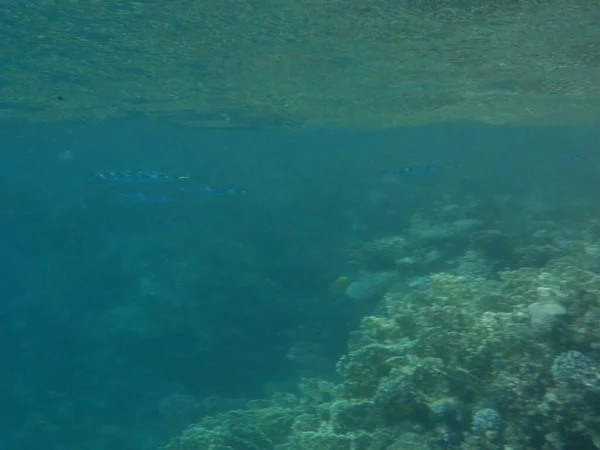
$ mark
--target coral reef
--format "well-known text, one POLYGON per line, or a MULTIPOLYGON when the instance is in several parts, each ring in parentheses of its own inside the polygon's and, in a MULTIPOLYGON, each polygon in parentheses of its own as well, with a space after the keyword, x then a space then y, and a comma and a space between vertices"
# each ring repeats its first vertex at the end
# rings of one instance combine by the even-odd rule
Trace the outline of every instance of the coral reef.
MULTIPOLYGON (((464 261, 485 261, 514 254, 493 249, 505 241, 493 233, 485 233, 480 224, 452 228, 463 241, 463 257, 446 272, 409 277, 388 287, 374 315, 364 316, 358 330, 350 335, 349 350, 336 364, 341 380, 337 384, 309 378, 300 383, 298 395, 278 395, 269 400, 250 402, 247 408, 203 419, 167 446, 166 450, 238 450, 247 449, 308 450, 451 449, 470 450, 589 449, 600 448, 600 328, 600 277, 588 268, 598 263, 585 237, 570 240, 570 251, 543 264, 500 271, 489 277, 462 270, 464 261), (463 239, 463 228, 470 230, 463 239)), ((408 245, 400 238, 365 245, 369 252, 382 250, 389 257, 400 257, 408 245)), ((547 246, 547 242, 534 239, 523 247, 547 246)), ((452 252, 456 251, 456 238, 452 242, 452 252)), ((440 234, 435 240, 447 239, 440 234)))

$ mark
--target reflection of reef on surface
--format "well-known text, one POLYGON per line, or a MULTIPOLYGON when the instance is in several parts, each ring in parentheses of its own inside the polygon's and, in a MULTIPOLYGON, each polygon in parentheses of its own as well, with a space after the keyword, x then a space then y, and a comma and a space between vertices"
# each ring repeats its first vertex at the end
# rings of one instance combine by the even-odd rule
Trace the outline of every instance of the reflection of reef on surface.
POLYGON ((152 2, 104 0, 92 1, 13 2, 5 8, 3 26, 3 74, 1 119, 15 121, 54 121, 149 115, 201 127, 293 126, 333 124, 338 125, 387 126, 468 120, 489 123, 581 123, 594 121, 600 111, 600 56, 598 49, 600 14, 597 1, 582 0, 516 1, 354 1, 322 3, 274 0, 250 1, 241 0, 192 2, 186 1, 152 2))
MULTIPOLYGON (((167 446, 167 450, 229 450, 266 449, 281 450, 470 449, 595 449, 599 443, 600 407, 600 276, 582 266, 598 264, 598 243, 588 232, 596 227, 593 223, 577 240, 570 229, 569 251, 539 267, 524 267, 500 271, 491 278, 479 273, 460 274, 460 265, 452 271, 421 277, 419 282, 395 282, 382 299, 375 315, 364 317, 359 330, 351 335, 348 352, 336 365, 342 381, 336 384, 312 378, 301 382, 298 395, 275 395, 271 400, 251 401, 246 408, 206 418, 192 426, 167 446)), ((367 251, 383 251, 390 257, 406 248, 403 238, 390 238, 366 245, 367 251)))

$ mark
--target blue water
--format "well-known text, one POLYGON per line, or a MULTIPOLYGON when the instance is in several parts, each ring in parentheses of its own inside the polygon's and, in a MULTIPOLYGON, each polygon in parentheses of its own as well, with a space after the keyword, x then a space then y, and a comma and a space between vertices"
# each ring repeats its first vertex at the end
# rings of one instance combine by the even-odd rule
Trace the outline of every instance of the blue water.
POLYGON ((345 251, 352 243, 388 236, 407 228, 416 214, 433 214, 440 203, 478 203, 483 211, 499 198, 509 198, 516 215, 528 204, 542 205, 548 217, 589 217, 597 213, 597 193, 600 187, 600 129, 591 127, 550 128, 496 127, 462 124, 380 131, 332 130, 202 130, 145 121, 117 121, 99 124, 70 124, 3 127, 0 167, 0 294, 0 356, 0 447, 4 450, 155 450, 191 422, 207 414, 236 407, 246 399, 265 397, 276 391, 293 391, 299 378, 307 375, 336 380, 335 362, 345 350, 348 336, 368 309, 344 299, 330 288, 334 278, 355 271, 345 251), (96 172, 129 170, 189 175, 190 179, 140 184, 98 179, 96 172), (437 165, 446 169, 413 177, 387 176, 384 171, 437 165), (234 190, 228 196, 202 190, 205 185, 234 190))

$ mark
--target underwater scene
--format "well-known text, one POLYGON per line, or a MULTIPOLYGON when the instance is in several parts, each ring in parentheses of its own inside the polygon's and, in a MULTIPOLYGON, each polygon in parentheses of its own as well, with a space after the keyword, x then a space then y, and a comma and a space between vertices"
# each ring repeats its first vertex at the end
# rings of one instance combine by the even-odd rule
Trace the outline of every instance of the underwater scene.
POLYGON ((597 194, 600 190, 599 127, 502 127, 456 124, 385 130, 203 130, 152 122, 119 120, 96 124, 23 125, 3 128, 1 235, 2 348, 0 444, 5 450, 162 450, 593 449, 600 445, 600 222, 597 194))
POLYGON ((0 429, 0 450, 598 450, 600 439, 600 0, 0 0, 0 429))

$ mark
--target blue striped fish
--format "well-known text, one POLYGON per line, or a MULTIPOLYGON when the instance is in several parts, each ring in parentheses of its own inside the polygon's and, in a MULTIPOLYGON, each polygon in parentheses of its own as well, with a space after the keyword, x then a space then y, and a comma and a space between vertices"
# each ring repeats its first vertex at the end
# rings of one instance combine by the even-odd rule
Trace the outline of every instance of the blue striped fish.
POLYGON ((149 183, 166 182, 170 181, 185 180, 191 178, 189 175, 171 175, 149 170, 144 170, 136 171, 126 170, 124 171, 118 171, 96 172, 95 174, 96 178, 111 181, 128 182, 149 183))

